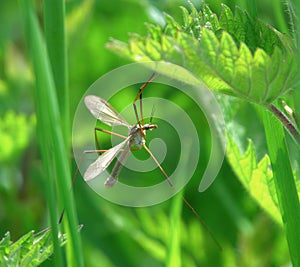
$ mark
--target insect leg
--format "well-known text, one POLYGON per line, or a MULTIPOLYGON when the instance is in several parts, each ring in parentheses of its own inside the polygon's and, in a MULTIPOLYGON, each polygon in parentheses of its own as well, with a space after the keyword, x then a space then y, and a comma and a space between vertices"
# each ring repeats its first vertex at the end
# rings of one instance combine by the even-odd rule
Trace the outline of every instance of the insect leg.
POLYGON ((144 143, 143 145, 144 149, 145 149, 154 161, 162 173, 169 184, 172 188, 175 188, 173 183, 171 181, 168 176, 163 169, 155 157, 149 149, 144 143))
MULTIPOLYGON (((111 132, 111 131, 96 127, 95 126, 94 131, 95 135, 97 131, 99 131, 109 134, 120 137, 121 138, 126 139, 127 137, 123 135, 113 132, 111 132)), ((95 138, 97 138, 96 136, 95 138)))
MULTIPOLYGON (((95 127, 94 130, 94 136, 96 144, 97 151, 98 150, 102 150, 100 148, 99 140, 98 142, 97 130, 98 131, 112 135, 117 136, 124 139, 128 138, 124 136, 117 133, 112 132, 108 130, 103 129, 98 127, 95 127)), ((98 151, 100 152, 102 151, 98 151)))
MULTIPOLYGON (((73 189, 75 183, 79 172, 79 169, 83 161, 85 154, 94 153, 102 153, 108 151, 105 149, 100 149, 100 146, 98 141, 97 132, 98 131, 113 135, 126 139, 126 137, 122 135, 100 128, 96 127, 94 129, 94 134, 95 138, 96 146, 97 149, 93 150, 87 150, 83 151, 82 155, 80 159, 77 167, 73 178, 72 180, 71 189, 73 189)), ((59 224, 61 223, 64 216, 64 208, 59 219, 59 224)))
MULTIPOLYGON (((85 154, 92 153, 102 153, 107 151, 108 150, 103 150, 98 149, 94 150, 87 150, 83 151, 82 155, 81 156, 78 164, 74 175, 72 181, 70 190, 72 190, 76 181, 79 171, 79 169, 83 161, 85 154)), ((58 224, 61 224, 62 220, 63 220, 64 214, 65 209, 62 210, 64 211, 62 211, 59 219, 58 224)))
MULTIPOLYGON (((197 219, 202 225, 208 233, 219 249, 222 250, 222 248, 220 244, 205 222, 202 218, 198 213, 186 199, 185 197, 181 195, 181 197, 186 206, 188 207, 197 219)), ((173 183, 171 181, 168 176, 163 169, 155 157, 149 149, 144 143, 143 146, 145 149, 149 154, 157 165, 168 182, 170 186, 174 189, 175 189, 175 187, 173 183)))
POLYGON ((154 73, 153 73, 146 83, 145 83, 139 88, 139 92, 134 100, 133 105, 136 118, 139 125, 140 127, 140 121, 137 110, 136 103, 139 98, 140 100, 140 112, 142 123, 143 125, 144 123, 143 111, 142 106, 142 95, 143 91, 147 86, 150 83, 160 74, 154 73))

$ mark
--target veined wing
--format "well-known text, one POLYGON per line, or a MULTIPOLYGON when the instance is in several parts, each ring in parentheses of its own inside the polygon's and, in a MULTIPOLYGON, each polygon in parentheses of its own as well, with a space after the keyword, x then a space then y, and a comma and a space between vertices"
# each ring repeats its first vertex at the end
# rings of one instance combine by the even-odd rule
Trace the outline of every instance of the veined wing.
POLYGON ((129 123, 116 111, 114 109, 108 102, 101 98, 97 96, 91 95, 87 95, 84 100, 85 104, 89 110, 95 118, 110 126, 114 126, 121 125, 125 126, 129 128, 131 127, 129 123))
POLYGON ((84 174, 84 179, 85 181, 89 181, 93 179, 104 171, 110 164, 124 146, 126 145, 130 138, 130 136, 124 140, 124 141, 108 150, 102 154, 89 166, 84 174))

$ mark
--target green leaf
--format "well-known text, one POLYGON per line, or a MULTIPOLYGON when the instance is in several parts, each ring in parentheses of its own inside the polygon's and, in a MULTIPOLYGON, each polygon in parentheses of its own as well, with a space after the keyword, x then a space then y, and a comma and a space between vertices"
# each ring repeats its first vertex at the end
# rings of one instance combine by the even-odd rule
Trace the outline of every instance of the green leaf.
POLYGON ((30 250, 22 260, 20 264, 20 266, 24 267, 27 266, 37 266, 38 264, 38 260, 37 260, 39 252, 39 248, 36 246, 30 250))
POLYGON ((253 144, 251 140, 249 140, 247 149, 243 155, 240 150, 228 133, 227 136, 227 158, 234 171, 243 185, 249 193, 256 201, 277 223, 282 224, 280 212, 279 212, 277 196, 275 190, 273 178, 273 174, 270 168, 270 161, 268 156, 266 155, 257 163, 257 158, 255 153, 253 144))
MULTIPOLYGON (((280 215, 278 200, 274 181, 273 172, 271 168, 270 158, 267 154, 258 162, 254 146, 251 140, 248 141, 248 146, 245 152, 243 154, 240 148, 229 134, 227 134, 227 158, 229 162, 240 181, 252 197, 277 223, 282 224, 281 213, 280 215)), ((294 175, 294 182, 296 183, 298 195, 300 198, 300 184, 296 172, 294 175)))
MULTIPOLYGON (((199 13, 191 4, 191 13, 182 7, 184 23, 181 27, 170 15, 165 16, 167 25, 163 29, 153 25, 148 25, 148 36, 142 36, 136 35, 129 40, 128 44, 113 40, 108 44, 108 48, 119 54, 132 60, 140 62, 152 60, 156 61, 162 60, 183 66, 195 74, 210 90, 238 97, 262 105, 266 105, 272 102, 292 88, 295 84, 299 70, 297 61, 294 53, 295 49, 292 39, 288 36, 280 33, 270 26, 265 24, 261 21, 252 21, 248 14, 237 8, 235 16, 225 4, 218 19, 206 4, 199 13)), ((179 80, 184 80, 184 77, 175 77, 179 80)))
POLYGON ((21 250, 21 254, 27 253, 30 249, 29 245, 33 243, 33 231, 30 231, 30 232, 21 237, 21 238, 10 246, 10 250, 12 254, 14 251, 21 250))
MULTIPOLYGON (((10 239, 10 233, 8 232, 6 233, 0 242, 0 266, 23 266, 25 267, 38 266, 53 254, 53 242, 51 229, 46 229, 45 233, 35 234, 32 230, 13 243, 10 239)), ((60 246, 64 245, 66 241, 66 236, 62 234, 59 238, 60 246)))

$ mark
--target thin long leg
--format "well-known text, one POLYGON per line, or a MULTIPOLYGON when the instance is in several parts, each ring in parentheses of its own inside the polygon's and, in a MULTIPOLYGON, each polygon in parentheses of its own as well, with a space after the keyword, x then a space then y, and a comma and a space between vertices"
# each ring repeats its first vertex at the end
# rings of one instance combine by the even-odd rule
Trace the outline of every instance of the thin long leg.
MULTIPOLYGON (((83 152, 80 158, 79 163, 77 166, 75 173, 73 177, 71 186, 70 190, 72 190, 74 186, 76 180, 79 172, 79 169, 83 161, 84 157, 85 154, 92 153, 101 153, 106 151, 108 150, 100 150, 96 149, 98 150, 87 150, 83 151, 83 152)), ((60 216, 58 223, 59 224, 61 224, 62 221, 64 216, 65 208, 63 208, 63 209, 60 216)))
POLYGON ((181 197, 186 206, 188 207, 195 216, 197 219, 202 225, 208 233, 215 243, 220 250, 221 251, 222 251, 222 247, 210 229, 204 220, 192 206, 185 198, 185 197, 181 195, 181 197))
MULTIPOLYGON (((126 136, 113 132, 111 132, 111 131, 96 127, 94 129, 94 133, 96 133, 96 131, 99 131, 109 134, 125 139, 127 138, 126 136)), ((98 139, 96 136, 94 137, 97 139, 98 139)))
POLYGON ((172 188, 175 188, 173 183, 171 181, 168 176, 163 169, 155 157, 145 144, 143 144, 144 149, 145 149, 154 161, 162 173, 169 184, 172 188))
MULTIPOLYGON (((79 169, 83 161, 85 154, 96 153, 102 153, 108 151, 105 149, 97 149, 93 150, 87 150, 83 151, 83 152, 80 159, 76 169, 75 173, 73 177, 71 186, 70 190, 72 190, 76 181, 79 171, 79 169)), ((62 221, 64 216, 65 209, 63 209, 60 216, 58 223, 59 224, 61 224, 62 221)))
MULTIPOLYGON (((107 150, 102 150, 100 149, 100 145, 98 140, 97 131, 98 131, 112 135, 125 139, 128 138, 124 136, 117 133, 111 132, 111 131, 96 127, 94 129, 94 136, 96 144, 96 147, 99 153, 104 152, 107 150)), ((91 153, 97 152, 94 150, 90 150, 93 151, 95 152, 88 152, 91 153)), ((87 150, 85 153, 88 153, 87 150)))
MULTIPOLYGON (((71 189, 69 190, 72 190, 74 186, 77 176, 79 172, 79 166, 80 166, 82 162, 84 157, 84 152, 81 156, 79 163, 77 166, 75 173, 72 180, 71 189)), ((58 223, 59 224, 61 224, 62 221, 64 216, 65 210, 65 208, 63 208, 63 209, 60 216, 58 223)))
MULTIPOLYGON (((83 151, 83 153, 81 157, 78 165, 75 172, 74 176, 72 180, 71 189, 73 189, 75 182, 79 172, 79 168, 82 163, 83 159, 85 154, 92 153, 102 153, 108 151, 105 149, 100 149, 100 146, 98 141, 97 132, 98 131, 113 135, 117 136, 121 138, 126 139, 127 137, 101 128, 95 127, 94 129, 94 133, 96 145, 97 149, 93 150, 87 150, 83 151)), ((63 220, 64 214, 65 209, 63 209, 59 219, 58 224, 61 224, 62 220, 63 220)))
POLYGON ((98 150, 100 150, 100 145, 98 140, 97 131, 103 132, 111 135, 117 136, 124 139, 128 138, 124 136, 117 133, 111 132, 111 131, 96 127, 94 129, 94 136, 96 144, 97 151, 98 150))
POLYGON ((142 85, 139 89, 139 92, 134 100, 133 105, 136 118, 138 124, 141 126, 140 121, 137 110, 136 103, 139 98, 140 100, 140 112, 142 124, 144 124, 143 110, 142 105, 142 95, 143 91, 147 86, 150 83, 158 76, 160 75, 156 73, 153 73, 146 83, 142 85))
MULTIPOLYGON (((192 206, 185 198, 185 197, 181 195, 181 197, 186 206, 188 207, 195 216, 197 219, 203 226, 209 234, 220 250, 222 251, 222 247, 221 246, 205 222, 202 218, 192 206)), ((174 189, 175 189, 175 187, 173 183, 171 181, 168 176, 163 169, 155 157, 145 144, 142 145, 149 154, 157 165, 168 182, 170 186, 174 189)))
MULTIPOLYGON (((95 127, 94 130, 94 135, 97 149, 95 150, 87 150, 83 151, 83 152, 78 165, 77 166, 75 173, 72 180, 71 189, 72 190, 74 186, 75 182, 79 172, 79 168, 82 163, 83 159, 85 154, 92 153, 102 153, 107 151, 108 150, 101 149, 98 141, 97 132, 98 131, 113 135, 117 136, 124 139, 128 138, 124 136, 117 133, 112 132, 101 128, 95 127)), ((61 224, 62 221, 64 216, 65 210, 65 208, 64 207, 59 218, 58 224, 61 224)), ((51 227, 48 228, 51 229, 51 227)))
POLYGON ((103 153, 107 151, 107 149, 97 149, 93 150, 87 150, 83 151, 83 154, 94 153, 103 153))

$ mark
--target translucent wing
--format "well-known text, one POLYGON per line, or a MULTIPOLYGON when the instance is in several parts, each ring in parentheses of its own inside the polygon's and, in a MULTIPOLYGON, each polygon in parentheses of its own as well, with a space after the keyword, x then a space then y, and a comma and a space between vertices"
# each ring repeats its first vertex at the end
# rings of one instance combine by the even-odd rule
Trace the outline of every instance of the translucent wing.
POLYGON ((87 95, 84 100, 85 104, 89 110, 95 118, 110 126, 114 126, 121 125, 125 126, 129 128, 131 127, 121 115, 116 111, 114 109, 108 102, 101 98, 93 95, 87 95))
POLYGON ((130 136, 124 140, 124 141, 108 150, 102 154, 89 166, 84 174, 84 179, 85 181, 89 181, 93 179, 105 170, 110 164, 120 151, 126 144, 130 138, 130 136))

